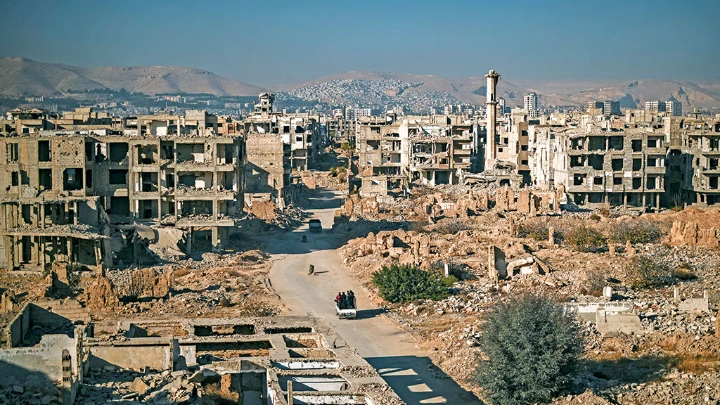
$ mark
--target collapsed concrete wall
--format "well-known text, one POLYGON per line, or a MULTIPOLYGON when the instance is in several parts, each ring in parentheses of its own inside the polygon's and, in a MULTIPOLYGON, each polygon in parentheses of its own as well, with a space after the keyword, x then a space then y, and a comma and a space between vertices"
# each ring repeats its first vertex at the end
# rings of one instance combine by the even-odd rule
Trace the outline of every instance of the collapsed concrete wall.
POLYGON ((720 246, 718 239, 718 231, 715 227, 701 228, 699 223, 695 221, 684 222, 680 220, 674 220, 668 239, 669 244, 675 246, 691 246, 714 247, 720 246))

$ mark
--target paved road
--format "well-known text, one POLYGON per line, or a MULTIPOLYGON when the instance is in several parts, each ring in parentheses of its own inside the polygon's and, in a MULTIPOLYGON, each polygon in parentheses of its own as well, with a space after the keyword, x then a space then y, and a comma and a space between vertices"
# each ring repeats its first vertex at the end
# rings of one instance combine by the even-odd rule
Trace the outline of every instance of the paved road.
POLYGON ((452 404, 481 404, 471 393, 464 390, 432 364, 425 352, 418 349, 412 336, 399 328, 392 320, 378 315, 379 311, 370 301, 360 283, 344 270, 341 258, 336 249, 344 240, 341 235, 335 235, 330 230, 333 222, 334 212, 342 203, 342 194, 330 191, 318 191, 305 208, 316 218, 322 219, 323 233, 307 233, 307 224, 293 232, 285 233, 266 241, 266 249, 273 255, 274 263, 270 273, 270 279, 274 288, 288 308, 296 315, 312 314, 326 318, 348 344, 367 360, 407 404, 447 403, 452 404), (358 320, 340 320, 336 317, 333 300, 338 291, 353 290, 356 294, 358 310, 358 320), (307 276, 307 270, 311 263, 315 266, 315 276, 307 276), (302 235, 307 235, 307 243, 301 243, 302 235))

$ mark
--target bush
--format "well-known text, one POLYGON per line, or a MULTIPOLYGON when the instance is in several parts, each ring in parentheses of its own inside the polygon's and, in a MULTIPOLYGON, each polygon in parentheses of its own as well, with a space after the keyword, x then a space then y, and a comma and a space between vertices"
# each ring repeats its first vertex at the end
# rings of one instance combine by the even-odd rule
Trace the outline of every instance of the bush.
POLYGON ((435 226, 434 230, 439 233, 444 234, 455 234, 461 231, 470 230, 473 228, 471 226, 460 219, 447 219, 442 221, 441 221, 435 226))
POLYGON ((507 302, 497 304, 487 317, 480 342, 480 346, 487 358, 478 364, 476 376, 477 382, 485 389, 493 404, 523 404, 548 402, 562 390, 570 381, 570 377, 578 358, 582 354, 584 345, 580 330, 573 314, 565 312, 563 308, 546 298, 532 295, 524 295, 507 302))
POLYGON ((341 150, 346 151, 350 151, 355 150, 355 146, 356 146, 354 142, 346 142, 341 144, 341 150))
POLYGON ((598 270, 592 270, 586 273, 586 280, 584 285, 582 289, 584 290, 586 294, 598 297, 602 295, 603 290, 606 285, 606 276, 602 271, 598 270))
POLYGON ((629 240, 631 244, 646 243, 650 243, 657 242, 664 234, 656 223, 640 220, 642 221, 624 221, 614 226, 611 232, 610 238, 613 242, 620 243, 625 243, 629 240))
MULTIPOLYGON (((522 238, 529 238, 533 239, 537 241, 547 241, 549 236, 549 228, 547 222, 537 221, 526 221, 519 225, 518 230, 518 236, 522 238)), ((556 229, 555 234, 555 238, 557 242, 558 233, 556 229)))
POLYGON ((385 266, 379 271, 373 273, 372 278, 373 284, 378 288, 380 296, 386 300, 393 303, 402 303, 418 299, 428 299, 439 300, 448 296, 448 289, 443 282, 443 278, 434 273, 423 271, 413 266, 392 264, 391 266, 385 266))
POLYGON ((662 286, 674 283, 674 278, 673 271, 666 265, 660 262, 645 256, 634 256, 625 269, 625 275, 626 283, 635 289, 643 289, 662 286))
POLYGON ((606 238, 599 232, 592 228, 581 226, 571 230, 565 234, 564 239, 573 249, 582 252, 595 252, 604 249, 606 246, 606 238))
POLYGON ((696 280, 697 276, 689 265, 683 262, 673 273, 674 277, 679 280, 685 281, 689 281, 696 280))

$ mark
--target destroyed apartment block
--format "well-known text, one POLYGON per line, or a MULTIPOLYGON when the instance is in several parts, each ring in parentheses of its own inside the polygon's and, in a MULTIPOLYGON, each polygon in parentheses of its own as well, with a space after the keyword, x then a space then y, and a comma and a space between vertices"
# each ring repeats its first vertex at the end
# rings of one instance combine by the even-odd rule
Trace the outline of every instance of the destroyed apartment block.
MULTIPOLYGON (((475 171, 478 136, 478 125, 459 116, 434 116, 430 117, 410 116, 399 118, 394 114, 389 114, 381 119, 365 117, 358 123, 357 148, 359 159, 359 169, 363 186, 375 186, 370 190, 359 189, 363 195, 375 195, 381 191, 377 183, 387 183, 387 187, 393 190, 412 183, 428 185, 445 184, 459 184, 463 182, 463 173, 475 171)), ((387 194, 387 189, 381 192, 387 194)))
POLYGON ((298 200, 301 188, 299 172, 303 172, 313 168, 326 140, 326 133, 318 118, 305 113, 273 112, 274 95, 267 93, 261 93, 253 112, 242 121, 246 147, 245 186, 245 204, 247 211, 254 211, 251 207, 254 203, 271 201, 279 209, 284 209, 287 204, 298 200))
POLYGON ((74 132, 43 131, 26 135, 10 135, 0 138, 0 150, 6 150, 5 158, 0 160, 0 171, 5 174, 0 180, 0 266, 17 270, 47 270, 52 262, 76 263, 92 270, 99 266, 112 267, 121 261, 127 265, 143 258, 141 245, 158 240, 162 229, 178 229, 184 234, 186 252, 192 252, 194 242, 204 250, 223 248, 235 223, 233 218, 241 212, 244 139, 234 136, 200 135, 196 133, 178 136, 162 135, 125 136, 117 135, 81 135, 74 132))
POLYGON ((4 349, 0 349, 0 371, 5 383, 14 386, 9 399, 21 403, 39 392, 44 392, 48 401, 66 404, 128 400, 157 403, 170 401, 181 403, 212 395, 213 387, 239 403, 262 403, 284 405, 301 403, 324 404, 376 404, 399 405, 404 403, 367 362, 348 346, 324 319, 305 317, 192 319, 155 319, 91 322, 86 312, 73 301, 43 301, 26 305, 7 328, 4 349), (97 381, 119 381, 100 393, 95 389, 97 381))

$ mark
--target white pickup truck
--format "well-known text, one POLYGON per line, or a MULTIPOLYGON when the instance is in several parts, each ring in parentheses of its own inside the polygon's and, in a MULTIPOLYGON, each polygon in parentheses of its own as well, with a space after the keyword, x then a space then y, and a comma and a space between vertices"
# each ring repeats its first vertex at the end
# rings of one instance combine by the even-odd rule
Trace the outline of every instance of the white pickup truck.
POLYGON ((355 301, 353 296, 352 304, 345 301, 340 301, 342 302, 335 301, 335 311, 338 315, 338 319, 354 319, 357 314, 357 310, 355 308, 355 301))
POLYGON ((336 312, 339 319, 355 319, 356 317, 356 309, 354 308, 341 309, 337 302, 336 304, 335 302, 336 312))

